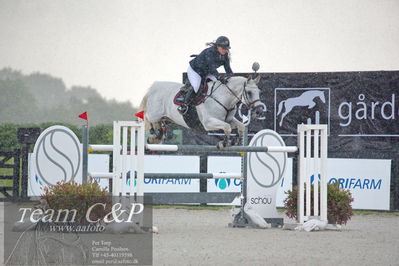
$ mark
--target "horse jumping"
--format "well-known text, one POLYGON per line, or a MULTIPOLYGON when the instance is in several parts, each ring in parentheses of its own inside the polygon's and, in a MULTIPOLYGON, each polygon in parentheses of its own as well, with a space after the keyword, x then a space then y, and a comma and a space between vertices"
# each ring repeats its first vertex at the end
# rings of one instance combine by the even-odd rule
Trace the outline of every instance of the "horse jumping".
MULTIPOLYGON (((218 147, 224 147, 236 144, 243 134, 245 126, 235 118, 236 108, 237 102, 242 102, 250 109, 255 110, 252 113, 254 119, 263 113, 263 106, 259 97, 260 91, 257 85, 260 79, 260 76, 254 79, 251 77, 247 78, 239 76, 228 78, 227 84, 223 84, 219 81, 209 81, 207 84, 209 88, 205 99, 202 103, 195 107, 197 111, 199 120, 206 131, 223 130, 225 135, 224 140, 218 143, 218 147), (231 140, 230 135, 234 128, 238 129, 238 138, 231 140)), ((163 120, 168 120, 185 127, 189 128, 182 115, 178 112, 177 107, 173 102, 173 98, 183 85, 179 83, 171 82, 155 82, 149 89, 142 101, 140 107, 145 113, 145 120, 146 130, 150 130, 150 134, 147 141, 151 144, 156 144, 161 142, 163 138, 163 133, 161 124, 163 120)))

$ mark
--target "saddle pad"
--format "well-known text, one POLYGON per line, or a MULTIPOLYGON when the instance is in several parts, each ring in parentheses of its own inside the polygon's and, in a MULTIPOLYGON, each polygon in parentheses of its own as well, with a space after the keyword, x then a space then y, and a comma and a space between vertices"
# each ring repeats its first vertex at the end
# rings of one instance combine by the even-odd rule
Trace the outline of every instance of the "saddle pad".
MULTIPOLYGON (((194 107, 202 103, 207 95, 208 87, 206 83, 205 86, 202 90, 202 91, 196 94, 195 99, 194 98, 192 102, 194 107)), ((181 105, 184 103, 185 93, 187 93, 183 90, 179 90, 175 96, 173 101, 175 105, 181 105)))

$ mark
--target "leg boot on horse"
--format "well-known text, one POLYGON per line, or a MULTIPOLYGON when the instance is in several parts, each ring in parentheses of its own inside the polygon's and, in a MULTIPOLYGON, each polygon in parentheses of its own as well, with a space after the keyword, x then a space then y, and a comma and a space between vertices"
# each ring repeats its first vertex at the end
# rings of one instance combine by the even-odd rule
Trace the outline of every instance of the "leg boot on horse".
POLYGON ((157 144, 161 143, 164 135, 164 133, 160 123, 153 123, 155 124, 151 124, 151 127, 149 131, 149 135, 147 139, 147 143, 152 144, 157 144))

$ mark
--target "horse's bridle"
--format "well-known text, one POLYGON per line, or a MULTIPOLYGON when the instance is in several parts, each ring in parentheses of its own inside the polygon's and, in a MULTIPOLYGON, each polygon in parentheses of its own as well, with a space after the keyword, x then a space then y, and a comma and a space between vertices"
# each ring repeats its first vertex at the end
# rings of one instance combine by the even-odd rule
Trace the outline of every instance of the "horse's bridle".
POLYGON ((220 83, 215 89, 214 87, 216 83, 217 82, 214 82, 210 93, 206 98, 211 98, 225 109, 227 113, 226 112, 225 120, 226 120, 228 115, 231 111, 235 110, 236 106, 237 103, 242 102, 246 107, 249 111, 251 109, 256 102, 260 101, 260 99, 255 100, 251 102, 249 102, 249 98, 248 94, 246 90, 247 81, 245 81, 244 84, 243 92, 240 98, 227 84, 224 84, 225 86, 228 90, 238 101, 234 105, 233 107, 229 109, 218 100, 212 95, 223 83, 220 83), (242 98, 244 98, 244 101, 242 101, 242 98))
POLYGON ((247 83, 245 80, 243 93, 242 97, 244 98, 244 102, 242 102, 247 108, 248 110, 252 108, 255 104, 256 103, 261 101, 260 98, 255 100, 251 102, 249 100, 248 93, 245 88, 246 88, 247 83), (248 104, 244 103, 247 102, 248 104))

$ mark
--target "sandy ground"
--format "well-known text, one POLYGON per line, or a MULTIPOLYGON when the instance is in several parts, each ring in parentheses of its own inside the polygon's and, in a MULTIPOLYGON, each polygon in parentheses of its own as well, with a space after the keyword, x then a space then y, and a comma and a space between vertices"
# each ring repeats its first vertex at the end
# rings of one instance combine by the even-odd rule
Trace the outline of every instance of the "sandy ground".
MULTIPOLYGON (((153 265, 399 265, 399 216, 387 215, 355 215, 341 231, 300 232, 284 230, 276 228, 266 229, 228 228, 228 223, 232 221, 230 211, 225 209, 215 210, 193 210, 168 208, 169 209, 154 209, 154 223, 159 229, 159 234, 154 234, 153 245, 153 265)), ((1 244, 4 236, 1 224, 0 235, 1 244)), ((1 209, 0 224, 4 221, 1 209)), ((0 259, 4 250, 0 248, 0 259)), ((287 218, 285 222, 293 222, 287 218)))
POLYGON ((399 265, 399 216, 385 215, 355 215, 341 231, 305 232, 291 231, 274 228, 268 229, 229 228, 227 224, 231 221, 230 210, 216 210, 154 209, 154 224, 159 227, 159 234, 154 235, 154 265, 399 265))

